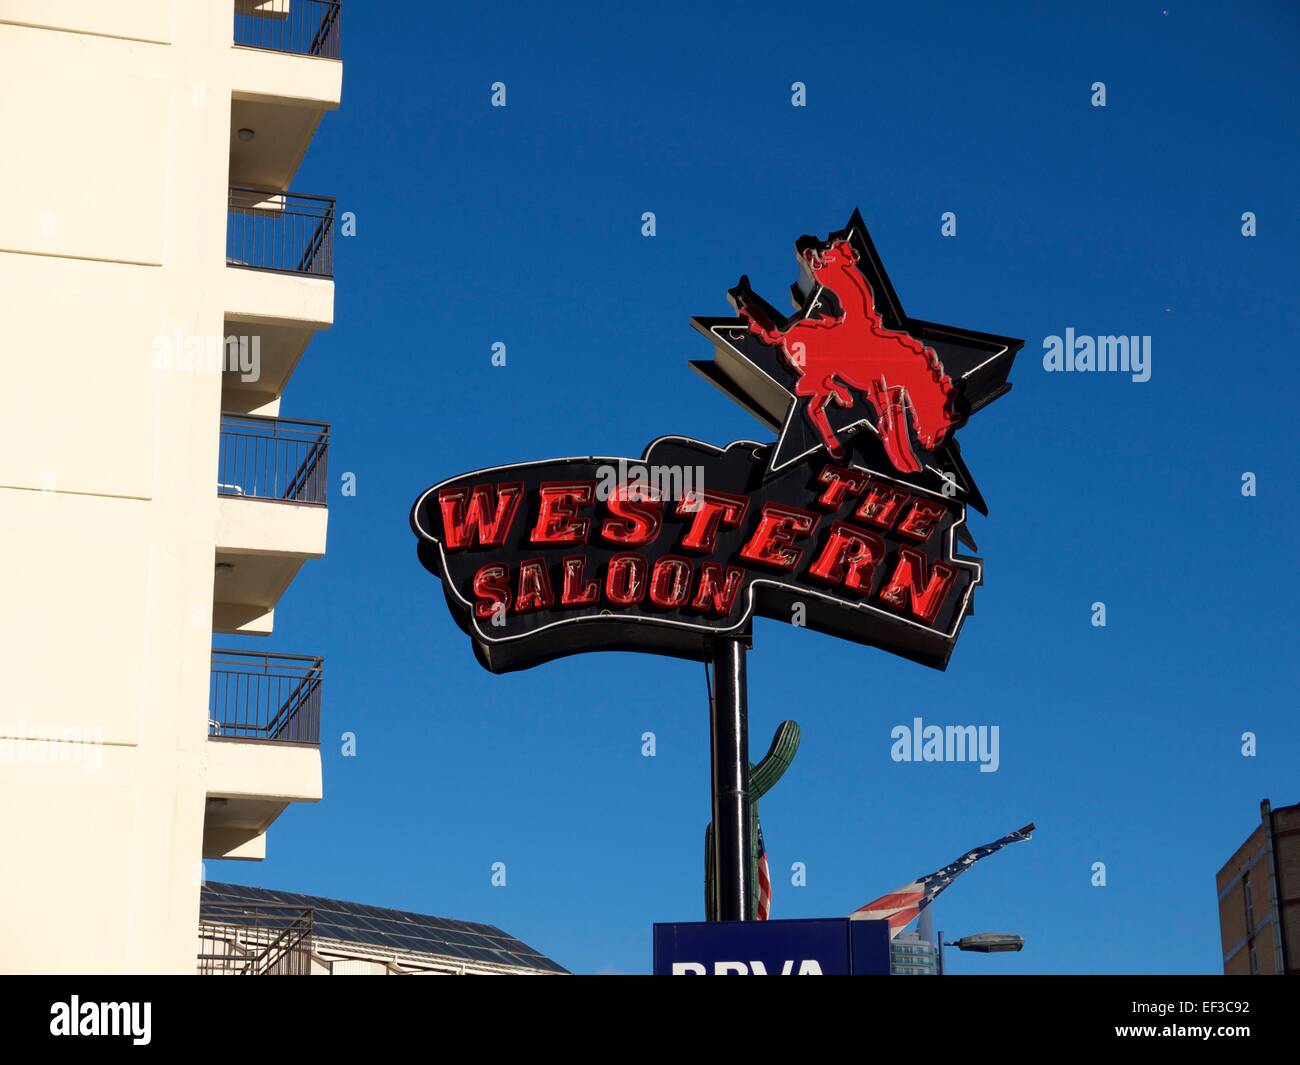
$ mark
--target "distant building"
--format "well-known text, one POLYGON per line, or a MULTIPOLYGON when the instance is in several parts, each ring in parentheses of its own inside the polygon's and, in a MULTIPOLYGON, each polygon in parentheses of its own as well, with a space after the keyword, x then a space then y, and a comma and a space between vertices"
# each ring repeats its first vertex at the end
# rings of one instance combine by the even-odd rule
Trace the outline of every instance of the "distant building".
POLYGON ((1300 974, 1300 803, 1274 810, 1267 799, 1260 804, 1261 822, 1216 875, 1224 973, 1230 975, 1253 975, 1300 974))
POLYGON ((895 937, 890 945, 891 965, 891 975, 939 975, 938 950, 935 942, 921 938, 917 933, 904 932, 895 937))
POLYGON ((206 883, 201 893, 198 956, 201 975, 543 975, 567 974, 566 969, 494 926, 313 896, 229 884, 206 883))

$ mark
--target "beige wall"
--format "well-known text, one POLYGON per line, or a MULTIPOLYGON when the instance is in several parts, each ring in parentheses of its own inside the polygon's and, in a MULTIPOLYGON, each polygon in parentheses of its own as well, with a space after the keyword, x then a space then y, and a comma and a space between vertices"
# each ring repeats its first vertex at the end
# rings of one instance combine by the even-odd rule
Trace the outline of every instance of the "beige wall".
POLYGON ((158 338, 222 335, 225 306, 224 253, 232 61, 231 0, 0 0, 0 283, 6 321, 0 339, 0 588, 5 598, 0 623, 0 971, 193 972, 206 789, 206 733, 217 500, 215 494, 221 381, 217 368, 157 368, 158 338))

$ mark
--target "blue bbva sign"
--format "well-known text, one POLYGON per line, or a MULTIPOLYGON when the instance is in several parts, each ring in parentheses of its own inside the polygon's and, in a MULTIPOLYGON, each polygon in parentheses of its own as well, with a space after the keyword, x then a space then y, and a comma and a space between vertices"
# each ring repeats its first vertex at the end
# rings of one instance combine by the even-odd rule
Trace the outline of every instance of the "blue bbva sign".
POLYGON ((890 971, 890 935, 887 921, 834 919, 654 924, 654 975, 888 975, 890 971))

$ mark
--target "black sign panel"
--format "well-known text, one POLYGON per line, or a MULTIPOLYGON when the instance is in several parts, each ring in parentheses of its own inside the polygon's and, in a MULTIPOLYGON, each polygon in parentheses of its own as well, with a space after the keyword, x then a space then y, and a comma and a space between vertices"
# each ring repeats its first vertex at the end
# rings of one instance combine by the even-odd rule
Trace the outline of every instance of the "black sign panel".
POLYGON ((710 637, 747 634, 755 613, 857 641, 873 643, 932 665, 944 666, 980 577, 979 561, 954 555, 954 543, 965 509, 951 498, 872 471, 862 452, 875 438, 860 434, 842 465, 811 455, 770 477, 765 475, 771 446, 739 441, 722 450, 680 437, 661 438, 640 460, 583 458, 536 462, 467 474, 428 489, 411 514, 423 564, 442 579, 450 607, 486 667, 500 673, 588 649, 638 650, 700 658, 710 637))

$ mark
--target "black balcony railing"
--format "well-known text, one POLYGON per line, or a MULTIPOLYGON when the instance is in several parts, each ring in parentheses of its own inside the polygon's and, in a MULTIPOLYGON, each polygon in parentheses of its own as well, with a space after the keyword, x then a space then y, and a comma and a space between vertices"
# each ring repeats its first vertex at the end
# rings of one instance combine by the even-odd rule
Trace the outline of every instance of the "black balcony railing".
POLYGON ((310 975, 313 928, 313 910, 289 904, 236 902, 221 902, 203 899, 200 911, 198 969, 199 975, 310 975))
POLYGON ((214 649, 212 653, 209 723, 209 735, 218 738, 270 741, 318 745, 320 737, 320 718, 323 660, 319 657, 260 653, 214 649))
POLYGON ((234 44, 290 53, 336 59, 340 58, 340 0, 235 0, 234 44))
POLYGON ((218 482, 218 495, 320 505, 328 503, 327 463, 329 439, 329 424, 251 415, 226 415, 221 418, 218 482))
POLYGON ((333 277, 335 202, 334 198, 233 186, 229 188, 226 261, 228 265, 324 277, 333 277))

